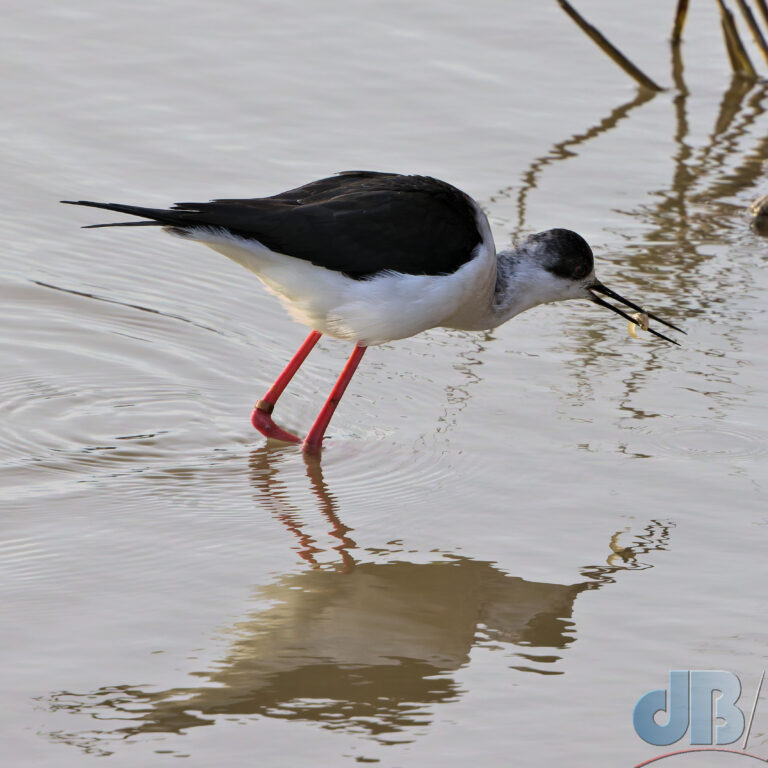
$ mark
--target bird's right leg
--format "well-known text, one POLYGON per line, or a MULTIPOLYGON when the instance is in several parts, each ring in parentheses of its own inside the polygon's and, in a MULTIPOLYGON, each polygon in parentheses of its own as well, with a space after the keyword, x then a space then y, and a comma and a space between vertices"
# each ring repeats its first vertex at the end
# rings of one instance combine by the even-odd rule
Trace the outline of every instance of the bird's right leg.
POLYGON ((264 397, 256 403, 251 416, 251 422, 254 427, 265 436, 288 442, 301 442, 300 438, 276 425, 272 419, 271 415, 278 399, 299 368, 322 335, 319 331, 313 330, 308 336, 264 397))

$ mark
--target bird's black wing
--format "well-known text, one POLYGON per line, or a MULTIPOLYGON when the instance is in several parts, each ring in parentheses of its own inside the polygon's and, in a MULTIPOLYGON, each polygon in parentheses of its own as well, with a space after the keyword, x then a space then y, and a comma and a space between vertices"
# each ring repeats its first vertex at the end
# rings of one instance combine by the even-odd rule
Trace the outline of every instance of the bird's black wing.
POLYGON ((221 229, 248 240, 254 240, 273 250, 358 278, 365 278, 387 270, 411 274, 429 275, 450 274, 472 258, 473 250, 481 241, 472 201, 463 193, 449 184, 427 177, 357 171, 322 179, 268 198, 214 200, 207 203, 178 203, 170 211, 112 204, 78 203, 141 216, 194 237, 194 230, 201 227, 221 229))

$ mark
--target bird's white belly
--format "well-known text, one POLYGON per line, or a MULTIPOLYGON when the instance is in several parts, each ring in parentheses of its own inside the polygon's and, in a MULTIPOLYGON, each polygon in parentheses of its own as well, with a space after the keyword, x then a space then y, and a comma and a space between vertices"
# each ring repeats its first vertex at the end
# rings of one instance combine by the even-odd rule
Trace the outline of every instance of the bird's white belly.
POLYGON ((382 273, 370 279, 355 280, 339 272, 314 265, 307 261, 273 252, 257 242, 210 230, 195 231, 192 237, 255 273, 269 290, 278 297, 295 320, 332 337, 368 346, 408 337, 432 327, 443 326, 462 328, 477 327, 491 300, 495 279, 496 255, 481 243, 471 259, 453 274, 437 276, 382 273))

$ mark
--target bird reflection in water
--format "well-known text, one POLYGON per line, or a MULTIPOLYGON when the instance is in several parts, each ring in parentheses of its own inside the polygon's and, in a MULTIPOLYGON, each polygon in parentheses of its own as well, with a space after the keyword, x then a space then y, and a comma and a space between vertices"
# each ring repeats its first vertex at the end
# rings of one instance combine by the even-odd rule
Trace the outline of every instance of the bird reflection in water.
POLYGON ((340 521, 338 503, 325 480, 319 461, 305 459, 309 486, 337 544, 325 550, 305 530, 301 521, 308 513, 292 503, 289 488, 279 477, 280 449, 261 448, 250 456, 250 478, 261 508, 265 506, 299 542, 299 555, 311 566, 282 576, 256 591, 265 607, 231 628, 230 650, 212 668, 194 673, 200 682, 168 690, 122 685, 107 686, 88 694, 58 693, 49 701, 49 706, 116 722, 114 729, 56 736, 93 752, 110 739, 124 739, 152 733, 178 733, 191 727, 215 724, 217 717, 262 717, 311 722, 326 729, 358 733, 386 743, 412 741, 434 718, 435 706, 459 699, 464 691, 453 675, 469 661, 474 646, 505 654, 505 668, 528 673, 563 674, 556 666, 564 650, 575 640, 574 603, 581 593, 609 585, 621 571, 651 567, 639 559, 646 553, 667 549, 671 523, 653 520, 624 547, 619 542, 622 531, 609 538, 607 563, 583 567, 572 584, 558 584, 532 581, 506 573, 495 564, 452 554, 435 555, 435 562, 373 561, 393 553, 362 549, 349 537, 350 529, 340 521), (335 549, 336 565, 321 564, 318 557, 335 549))

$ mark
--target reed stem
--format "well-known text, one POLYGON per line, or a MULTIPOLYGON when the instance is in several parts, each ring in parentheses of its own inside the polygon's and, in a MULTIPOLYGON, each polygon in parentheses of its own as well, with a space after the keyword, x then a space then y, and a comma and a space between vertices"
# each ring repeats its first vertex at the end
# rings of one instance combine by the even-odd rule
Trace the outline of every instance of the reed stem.
POLYGON ((644 88, 654 91, 664 90, 659 86, 630 61, 593 26, 586 21, 566 0, 558 0, 559 5, 590 38, 620 67, 644 88))
POLYGON ((754 80, 757 79, 757 74, 753 66, 739 35, 733 15, 725 5, 723 0, 718 0, 721 13, 721 21, 727 49, 730 61, 733 69, 735 73, 742 74, 754 80))
POLYGON ((766 63, 768 63, 768 45, 759 27, 751 10, 745 0, 737 0, 740 9, 754 40, 758 47, 766 63))

